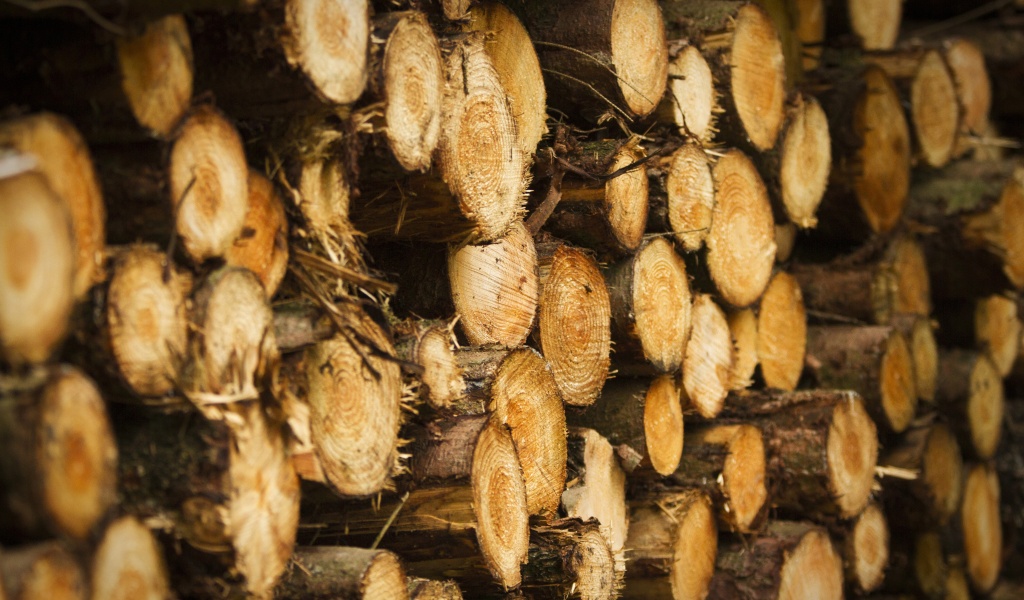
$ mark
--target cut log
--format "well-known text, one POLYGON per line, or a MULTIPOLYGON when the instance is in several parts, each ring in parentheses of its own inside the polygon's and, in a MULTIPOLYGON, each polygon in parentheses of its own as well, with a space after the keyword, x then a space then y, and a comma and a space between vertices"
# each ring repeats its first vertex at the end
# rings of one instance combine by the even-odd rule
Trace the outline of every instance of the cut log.
POLYGON ((956 512, 960 505, 964 467, 960 447, 951 429, 942 422, 913 428, 905 432, 898 445, 887 452, 879 462, 883 467, 902 470, 913 475, 910 479, 897 476, 887 476, 882 479, 887 511, 894 521, 902 526, 924 529, 945 525, 956 512))
POLYGON ((800 284, 807 308, 822 318, 846 317, 867 323, 889 324, 895 315, 906 314, 929 315, 931 311, 931 288, 928 266, 922 246, 911 236, 900 236, 880 252, 869 252, 867 258, 860 257, 861 251, 824 264, 796 263, 790 270, 800 284))
POLYGON ((668 65, 668 85, 664 96, 658 107, 656 114, 659 121, 672 125, 683 135, 691 136, 702 144, 710 143, 717 132, 716 123, 718 108, 718 100, 711 69, 698 47, 684 40, 669 40, 670 59, 668 65), (673 53, 673 46, 680 42, 685 44, 673 53))
POLYGON ((871 0, 867 1, 845 0, 833 8, 837 19, 833 24, 838 26, 828 28, 835 34, 845 31, 852 33, 864 50, 888 50, 893 48, 899 33, 902 16, 902 3, 889 0, 871 0))
POLYGON ((716 194, 711 226, 706 240, 708 269, 718 291, 726 302, 740 308, 750 305, 761 296, 771 276, 776 253, 774 222, 766 189, 752 162, 741 152, 732 149, 719 159, 713 170, 716 194))
POLYGON ((807 338, 807 319, 800 286, 797 280, 786 272, 779 272, 773 277, 761 299, 758 310, 757 327, 757 358, 765 384, 769 388, 791 391, 795 389, 803 370, 807 338))
POLYGON ((548 102, 560 110, 592 120, 609 111, 627 119, 646 116, 656 108, 666 89, 668 60, 665 25, 658 3, 653 0, 588 0, 583 4, 576 2, 537 3, 533 0, 518 0, 510 5, 523 21, 535 43, 549 93, 548 102))
POLYGON ((770 523, 763 534, 752 541, 730 539, 719 545, 715 574, 710 583, 710 597, 754 599, 797 598, 839 599, 843 597, 843 569, 842 560, 827 532, 823 528, 805 523, 776 521, 770 523))
POLYGON ((649 219, 652 229, 670 231, 677 242, 685 252, 695 252, 703 246, 710 230, 715 203, 715 187, 709 159, 703 147, 696 140, 691 139, 672 154, 670 161, 662 171, 665 179, 658 178, 664 193, 664 207, 659 194, 655 195, 651 204, 652 215, 649 219), (664 211, 664 218, 659 214, 664 211))
POLYGON ((626 477, 619 465, 612 447, 604 437, 592 429, 575 428, 568 431, 567 485, 562 495, 562 510, 570 517, 585 520, 596 519, 600 526, 600 532, 607 540, 614 558, 616 571, 621 572, 624 568, 625 541, 628 533, 629 521, 628 507, 626 503, 626 477))
POLYGON ((798 228, 795 224, 786 222, 787 223, 776 223, 775 228, 775 240, 777 248, 776 253, 776 262, 780 264, 788 262, 793 252, 796 242, 798 228))
POLYGON ((856 594, 869 593, 881 587, 889 561, 889 529, 885 514, 876 502, 867 505, 860 515, 855 518, 849 527, 843 540, 843 553, 846 581, 856 594))
POLYGON ((925 316, 901 314, 893 317, 892 325, 900 331, 908 341, 913 364, 913 371, 917 395, 920 402, 931 403, 935 401, 938 372, 938 346, 933 330, 933 323, 925 316))
POLYGON ((693 407, 705 418, 712 418, 721 411, 730 387, 733 371, 733 350, 730 330, 725 314, 708 294, 696 294, 692 312, 692 328, 690 337, 686 344, 682 381, 688 407, 693 407))
POLYGON ((594 429, 615 446, 624 470, 631 473, 640 468, 651 468, 660 475, 668 476, 678 469, 684 438, 683 418, 679 384, 674 376, 663 375, 655 379, 619 378, 610 380, 604 387, 595 403, 582 412, 572 412, 566 417, 570 425, 594 429))
POLYGON ((807 345, 808 362, 819 386, 830 388, 854 390, 864 398, 865 405, 880 428, 897 433, 906 429, 915 414, 917 403, 912 355, 906 338, 898 329, 885 326, 813 326, 808 328, 807 345))
POLYGON ((724 416, 735 421, 751 423, 760 428, 769 457, 766 476, 771 482, 771 498, 773 506, 784 513, 822 520, 848 519, 858 515, 869 501, 878 454, 878 442, 876 429, 859 396, 851 391, 812 390, 796 392, 741 392, 730 396, 724 416))
POLYGON ((489 241, 503 236, 522 213, 526 184, 526 159, 522 153, 514 118, 501 83, 485 47, 485 34, 470 33, 451 44, 444 67, 446 85, 442 105, 440 137, 432 161, 437 173, 413 174, 398 178, 386 167, 370 174, 363 167, 359 184, 361 195, 350 207, 352 221, 358 230, 372 236, 421 239, 432 241, 489 241))
POLYGON ((162 600, 170 596, 168 575, 162 551, 150 530, 134 517, 127 516, 117 519, 107 526, 93 554, 90 575, 92 598, 108 598, 112 600, 162 600))
POLYGON ((940 350, 936 397, 936 402, 939 409, 947 414, 965 452, 983 459, 989 459, 995 455, 1001 436, 1005 402, 1003 382, 992 360, 986 354, 960 349, 940 350))
POLYGON ((274 591, 273 597, 284 599, 310 599, 351 598, 355 600, 408 600, 409 596, 404 569, 399 558, 389 551, 337 546, 311 546, 296 548, 292 560, 294 564, 274 591))
POLYGON ((655 370, 670 373, 678 370, 682 364, 691 325, 691 294, 684 261, 674 250, 671 243, 662 238, 655 238, 646 244, 634 255, 610 267, 604 272, 611 303, 612 338, 615 344, 615 361, 617 365, 652 365, 655 370))
MULTIPOLYGON (((102 279, 103 252, 106 242, 105 224, 106 212, 104 201, 88 148, 75 127, 65 118, 49 113, 40 113, 31 116, 10 120, 0 124, 0 147, 8 147, 35 160, 35 167, 45 178, 50 188, 67 208, 73 239, 74 298, 83 299, 90 288, 102 279)), ((63 252, 59 238, 64 235, 51 232, 47 237, 46 248, 52 248, 56 252, 63 252)), ((61 267, 54 265, 46 269, 60 278, 61 267)), ((4 193, 5 198, 19 196, 13 190, 4 193)), ((44 304, 33 304, 37 314, 44 304)), ((12 209, 8 208, 2 212, 9 215, 12 209)), ((52 299, 61 296, 54 292, 52 299)), ((22 194, 32 193, 25 189, 22 194)))
POLYGON ((967 574, 973 589, 982 595, 990 592, 996 585, 1002 565, 1003 542, 1000 515, 1000 487, 997 475, 993 467, 985 464, 978 464, 969 469, 965 482, 961 512, 961 524, 963 531, 967 574))
POLYGON ((443 410, 452 407, 454 403, 462 398, 466 391, 466 381, 455 354, 455 342, 452 330, 453 324, 436 324, 432 322, 409 319, 394 325, 396 355, 401 359, 420 366, 423 370, 417 379, 419 383, 419 395, 435 408, 443 410))
POLYGON ((256 274, 264 288, 267 298, 273 297, 285 275, 289 256, 288 237, 288 226, 283 201, 268 178, 255 170, 250 170, 247 178, 248 198, 248 208, 241 232, 234 242, 226 251, 224 257, 227 264, 246 268, 256 274))
POLYGON ((528 563, 523 567, 524 580, 520 593, 533 597, 565 598, 577 594, 583 600, 611 600, 617 597, 622 585, 622 572, 616 570, 615 558, 610 549, 608 541, 600 531, 599 523, 592 519, 585 522, 575 519, 561 519, 532 528, 528 563))
POLYGON ((906 535, 898 535, 893 537, 890 551, 891 563, 885 586, 886 591, 908 593, 915 597, 922 597, 932 599, 946 598, 946 585, 949 575, 949 568, 942 533, 932 528, 923 532, 906 535))
POLYGON ((74 298, 75 256, 74 239, 68 211, 42 175, 17 158, 0 161, 0 168, 12 168, 11 174, 0 173, 0 213, 5 215, 0 225, 0 347, 4 359, 14 365, 46 362, 66 335, 74 298), (18 166, 10 161, 21 162, 18 166))
POLYGON ((679 469, 669 477, 675 485, 703 489, 713 499, 719 520, 727 529, 745 533, 756 531, 760 527, 768 507, 767 477, 764 441, 760 429, 749 425, 713 425, 704 427, 691 428, 685 435, 684 446, 679 469))
POLYGON ((758 320, 757 315, 751 307, 728 313, 728 323, 733 345, 733 364, 730 381, 730 390, 740 390, 751 386, 758 362, 758 353, 757 349, 758 335, 758 320))
POLYGON ((497 344, 509 347, 523 345, 533 327, 539 299, 539 287, 538 262, 535 244, 529 232, 520 221, 512 225, 507 235, 492 243, 454 247, 448 253, 448 273, 453 304, 459 317, 459 324, 471 345, 497 344))
POLYGON ((583 177, 571 172, 561 181, 559 202, 554 212, 544 225, 548 231, 582 246, 596 250, 599 255, 618 257, 635 252, 641 244, 647 223, 649 202, 649 186, 646 163, 640 162, 647 157, 644 150, 639 144, 639 137, 624 141, 581 142, 575 145, 567 160, 589 177, 583 177))
POLYGON ((976 44, 965 38, 952 38, 944 43, 943 54, 952 73, 958 100, 963 112, 961 123, 959 150, 969 148, 971 143, 964 140, 964 136, 986 136, 989 123, 989 116, 992 100, 992 87, 984 55, 976 44))
POLYGON ((299 521, 299 481, 286 455, 285 444, 280 428, 264 415, 258 404, 232 405, 224 421, 209 421, 193 411, 159 413, 150 408, 124 405, 116 424, 120 453, 120 484, 122 508, 142 519, 162 523, 171 538, 164 548, 172 568, 171 584, 180 596, 199 594, 205 579, 215 578, 223 595, 226 586, 236 592, 262 596, 268 595, 288 565, 299 521))
POLYGON ((630 532, 626 543, 630 551, 627 566, 627 574, 622 598, 668 598, 681 599, 706 597, 713 574, 717 552, 718 534, 714 511, 709 497, 703 492, 692 490, 678 493, 666 493, 644 496, 641 504, 634 499, 630 519, 630 532))
POLYGON ((468 13, 467 30, 488 33, 488 41, 485 46, 498 77, 505 90, 511 111, 515 118, 520 146, 524 156, 529 157, 535 153, 540 139, 547 132, 546 94, 541 66, 529 34, 514 13, 503 4, 495 1, 486 1, 471 7, 468 13))
POLYGON ((768 13, 755 4, 732 0, 718 0, 696 4, 682 0, 674 0, 664 4, 666 25, 669 39, 686 39, 700 48, 706 57, 712 72, 724 111, 719 118, 719 128, 727 138, 751 144, 758 152, 773 148, 783 125, 786 80, 785 61, 778 32, 768 13))
POLYGON ((6 539, 36 539, 49 535, 61 535, 84 541, 117 502, 117 473, 118 451, 101 393, 89 378, 73 367, 59 366, 39 376, 30 376, 24 381, 12 380, 0 399, 0 436, 4 447, 0 455, 0 530, 6 539))
POLYGON ((961 301, 951 300, 940 305, 937 318, 940 324, 938 340, 946 346, 974 348, 989 354, 1001 377, 1009 376, 1018 357, 1022 326, 1018 314, 1018 301, 1015 294, 1007 293, 967 299, 961 301))
POLYGON ((795 0, 793 4, 797 15, 795 32, 802 45, 803 68, 805 72, 813 71, 819 67, 823 48, 825 41, 827 17, 827 3, 823 0, 795 0))
POLYGON ((537 247, 538 254, 540 293, 537 322, 537 334, 542 352, 549 365, 562 398, 567 405, 580 406, 591 405, 601 392, 609 373, 611 346, 611 310, 609 293, 597 262, 585 252, 565 244, 555 242, 549 244, 539 243, 537 247))
POLYGON ((755 0, 755 4, 763 8, 770 16, 777 32, 783 53, 787 90, 797 85, 803 80, 802 45, 797 34, 797 8, 792 0, 755 0))
POLYGON ((830 82, 831 89, 820 98, 828 118, 835 164, 829 190, 818 211, 819 228, 823 235, 839 240, 863 240, 872 233, 888 232, 894 228, 903 212, 910 182, 911 144, 909 129, 897 89, 885 71, 876 66, 868 66, 862 73, 846 81, 830 82))
POLYGON ((463 595, 458 585, 454 580, 448 579, 443 581, 426 579, 414 577, 408 577, 407 582, 408 592, 410 600, 463 600, 463 595))
POLYGON ((248 209, 248 170, 241 138, 232 124, 213 107, 201 106, 194 109, 182 124, 170 152, 169 179, 170 201, 174 211, 175 227, 184 249, 191 259, 198 264, 210 258, 223 257, 242 231, 248 209))
POLYGON ((54 600, 83 600, 88 597, 87 578, 74 553, 62 543, 53 541, 14 549, 8 549, 0 554, 0 595, 9 600, 33 600, 37 598, 50 598, 54 600))

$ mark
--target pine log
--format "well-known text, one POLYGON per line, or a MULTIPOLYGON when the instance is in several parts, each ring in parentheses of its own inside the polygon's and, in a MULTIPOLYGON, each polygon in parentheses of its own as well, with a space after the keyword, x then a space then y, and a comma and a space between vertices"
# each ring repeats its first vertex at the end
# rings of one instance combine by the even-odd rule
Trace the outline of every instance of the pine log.
POLYGON ((1018 298, 1012 292, 975 298, 943 302, 937 311, 939 341, 945 346, 975 348, 988 354, 1002 377, 1009 376, 1018 357, 1022 326, 1018 313, 1018 298))
POLYGON ((582 406, 591 405, 601 392, 609 373, 611 346, 611 310, 609 293, 597 262, 588 254, 569 245, 554 242, 537 244, 540 290, 536 334, 542 352, 549 365, 562 398, 567 405, 582 406))
MULTIPOLYGON (((863 240, 871 234, 888 232, 896 226, 903 212, 910 183, 911 149, 910 133, 898 92, 891 79, 879 66, 869 66, 857 75, 840 75, 838 80, 826 81, 829 90, 819 97, 828 117, 834 166, 828 192, 818 209, 819 229, 823 235, 838 240, 863 240)), ((859 4, 851 1, 850 6, 859 4)))
POLYGON ((855 594, 862 595, 871 592, 880 587, 883 582, 886 570, 889 565, 889 540, 890 534, 886 515, 877 503, 871 502, 849 525, 842 540, 842 551, 846 583, 855 594))
POLYGON ((730 396, 724 416, 734 422, 751 423, 761 430, 768 455, 766 478, 771 482, 770 494, 773 506, 781 512, 824 521, 852 518, 860 513, 870 499, 879 447, 875 425, 869 416, 860 397, 852 391, 809 390, 796 392, 741 392, 730 396))
POLYGON ((843 569, 842 560, 826 530, 818 526, 797 522, 776 521, 769 523, 764 533, 752 541, 727 539, 719 547, 715 573, 710 584, 710 597, 754 599, 803 597, 823 599, 839 599, 843 597, 843 569))
POLYGON ((902 95, 909 103, 909 121, 913 128, 917 148, 923 162, 930 167, 941 168, 950 161, 954 154, 962 126, 963 111, 958 98, 953 74, 942 53, 935 49, 922 48, 895 49, 886 53, 867 54, 863 57, 866 63, 880 66, 889 75, 900 90, 902 95))
POLYGON ((912 236, 899 236, 879 252, 867 246, 860 250, 826 264, 795 263, 790 270, 802 288, 807 309, 826 319, 844 317, 881 325, 889 324, 895 315, 904 313, 929 316, 931 309, 929 266, 922 246, 912 236))
POLYGON ((271 182, 265 175, 250 169, 247 180, 248 196, 248 208, 241 232, 224 254, 226 264, 247 268, 258 276, 268 298, 273 297, 286 273, 289 255, 288 237, 289 229, 283 201, 271 182))
POLYGON ((938 346, 933 329, 934 325, 927 317, 911 314, 900 314, 893 317, 891 324, 903 334, 908 341, 913 364, 913 371, 917 396, 920 402, 931 403, 935 401, 938 376, 938 346))
POLYGON ((624 568, 625 543, 628 534, 629 520, 628 507, 626 501, 626 476, 620 466, 610 443, 595 430, 583 428, 572 428, 568 432, 567 484, 561 500, 561 507, 567 516, 584 520, 596 519, 600 526, 600 531, 607 541, 615 562, 615 572, 621 572, 624 568))
POLYGON ((546 93, 541 66, 529 34, 514 13, 505 5, 495 1, 487 1, 471 6, 467 14, 466 30, 488 33, 488 41, 485 46, 501 84, 505 90, 511 111, 516 121, 518 137, 523 155, 529 157, 535 153, 540 139, 547 132, 546 93))
POLYGON ((691 294, 684 261, 674 250, 671 243, 662 238, 656 238, 646 243, 635 255, 606 268, 605 275, 611 306, 612 339, 615 345, 615 361, 622 371, 622 365, 638 365, 641 372, 653 366, 656 371, 670 373, 679 369, 683 362, 685 349, 691 326, 691 294))
POLYGON ((695 408, 704 418, 712 418, 721 411, 731 383, 733 362, 733 351, 729 326, 725 314, 709 294, 697 294, 692 308, 692 326, 682 367, 682 380, 687 406, 695 408))
POLYGON ((780 264, 787 263, 792 255, 796 242, 798 227, 792 223, 786 222, 784 223, 776 223, 775 228, 775 240, 777 248, 776 253, 776 262, 780 264))
POLYGON ((758 319, 756 313, 751 307, 730 312, 727 317, 733 346, 733 365, 730 378, 730 391, 740 390, 751 386, 758 363, 758 319))
POLYGON ((795 389, 803 370, 807 338, 807 320, 800 283, 786 272, 779 271, 771 280, 759 304, 757 320, 757 358, 765 384, 769 388, 791 391, 795 389))
POLYGON ((46 362, 67 333, 74 298, 75 252, 71 219, 65 206, 49 185, 43 175, 31 169, 30 159, 11 157, 0 160, 0 191, 0 213, 6 215, 0 223, 0 300, 0 351, 4 360, 15 365, 46 362))
POLYGON ((510 6, 523 21, 535 43, 549 93, 548 102, 563 112, 592 120, 609 111, 628 120, 648 115, 656 108, 666 90, 668 60, 665 25, 658 3, 653 0, 628 1, 620 0, 587 0, 582 4, 575 2, 537 3, 533 0, 518 0, 510 6))
POLYGON ((888 469, 896 469, 912 475, 910 479, 899 475, 882 477, 887 514, 899 525, 923 530, 937 526, 944 526, 956 512, 960 506, 964 468, 960 448, 950 427, 940 422, 916 427, 906 431, 897 446, 890 449, 878 462, 888 469))
POLYGON ((523 566, 524 582, 520 589, 526 597, 559 599, 578 594, 581 600, 609 600, 617 598, 622 585, 622 572, 616 570, 616 564, 607 539, 600 531, 599 523, 592 519, 584 522, 577 519, 561 519, 531 528, 530 549, 527 564, 523 566))
POLYGON ((854 390, 863 397, 866 407, 879 427, 884 430, 899 433, 905 430, 915 414, 917 403, 912 355, 906 338, 898 329, 885 326, 813 326, 808 328, 807 345, 808 363, 817 382, 822 387, 854 390))
POLYGON ((963 349, 940 349, 936 397, 936 403, 939 410, 947 414, 962 447, 967 454, 984 459, 992 458, 995 454, 1001 437, 1005 402, 1003 382, 992 360, 985 354, 963 349))
POLYGON ((778 35, 783 53, 787 90, 797 85, 803 80, 802 45, 796 31, 797 23, 797 7, 789 0, 755 0, 756 4, 764 9, 771 18, 778 35))
POLYGON ((351 219, 357 229, 371 236, 420 239, 432 241, 489 241, 502 237, 520 215, 524 204, 523 192, 528 182, 526 174, 527 159, 522 152, 514 117, 500 80, 485 48, 486 36, 481 33, 469 33, 450 43, 444 66, 445 92, 442 102, 440 137, 433 158, 432 173, 400 175, 384 167, 369 173, 364 166, 358 185, 361 194, 350 206, 351 219))
POLYGON ((274 597, 284 599, 313 599, 350 598, 356 600, 408 600, 409 596, 404 569, 399 558, 389 551, 337 546, 311 546, 295 548, 291 568, 274 591, 274 597))
POLYGON ((410 600, 463 600, 463 596, 458 584, 454 580, 448 579, 442 581, 412 577, 407 577, 407 584, 410 600))
POLYGON ((716 125, 718 109, 718 100, 711 69, 698 47, 685 40, 669 39, 668 83, 665 94, 655 113, 659 122, 674 126, 682 135, 691 136, 701 144, 710 143, 717 132, 716 125), (682 48, 674 49, 681 42, 682 48))
POLYGON ((0 596, 8 600, 34 600, 38 598, 51 598, 55 600, 84 600, 88 597, 87 576, 72 550, 60 542, 52 541, 14 549, 7 549, 0 553, 0 596))
POLYGON ((7 23, 3 52, 9 59, 3 67, 3 77, 7 82, 0 103, 26 105, 66 115, 74 121, 88 139, 101 142, 118 141, 154 136, 167 139, 190 107, 193 85, 193 55, 188 25, 180 14, 170 14, 156 20, 127 28, 117 36, 75 23, 46 20, 21 20, 7 23))
POLYGON ((444 324, 436 324, 430 321, 408 319, 393 326, 396 354, 402 360, 422 367, 422 373, 414 379, 419 382, 419 396, 435 408, 443 410, 450 407, 465 395, 466 383, 462 370, 457 361, 455 350, 455 342, 452 330, 454 323, 444 324))
POLYGON ((898 36, 902 19, 902 3, 885 0, 841 0, 831 6, 829 29, 831 35, 852 34, 859 46, 865 50, 888 50, 893 48, 898 36))
POLYGON ((599 255, 619 257, 636 251, 642 242, 647 222, 649 191, 645 151, 639 144, 639 137, 624 141, 579 142, 575 145, 567 158, 571 164, 586 173, 587 178, 570 171, 561 181, 559 204, 545 223, 545 228, 557 236, 597 251, 599 255))
POLYGON ((977 464, 969 469, 965 481, 961 514, 961 523, 967 574, 973 589, 980 594, 986 594, 994 588, 998 580, 1003 558, 1002 524, 1000 518, 1000 487, 997 475, 993 467, 986 464, 977 464))
POLYGON ((631 474, 638 469, 650 468, 660 475, 669 476, 678 468, 683 447, 684 435, 681 392, 677 379, 670 375, 662 375, 655 379, 617 378, 611 380, 605 385, 595 403, 582 412, 570 412, 566 418, 571 426, 593 428, 615 446, 624 470, 631 474))
POLYGON ((794 0, 792 4, 797 15, 795 32, 802 45, 803 68, 805 72, 813 71, 820 66, 822 50, 825 41, 828 3, 823 0, 794 0))
POLYGON ((671 598, 678 599, 706 597, 714 571, 718 540, 717 526, 711 500, 705 493, 693 489, 685 492, 653 494, 631 502, 630 529, 627 545, 630 550, 622 598, 671 598))
POLYGON ((915 597, 921 597, 931 599, 947 598, 947 585, 951 572, 947 559, 943 536, 937 529, 930 528, 922 532, 893 536, 890 552, 890 566, 884 589, 888 592, 908 593, 915 597))
POLYGON ((762 523, 768 507, 767 477, 764 441, 760 429, 749 425, 712 425, 702 427, 690 428, 685 435, 684 446, 679 468, 669 477, 673 485, 702 489, 713 499, 719 521, 729 530, 745 533, 756 531, 762 523))
MULTIPOLYGON (((76 300, 83 299, 91 287, 102 279, 103 252, 106 242, 105 224, 106 209, 91 156, 80 134, 67 119, 51 113, 39 113, 0 123, 0 147, 12 149, 18 153, 33 157, 37 171, 46 179, 48 186, 66 208, 72 234, 73 295, 76 300)), ((62 253, 58 233, 49 233, 46 247, 62 253)), ((47 268, 57 275, 61 268, 55 265, 47 268)), ((13 190, 3 193, 5 197, 18 195, 13 190)))
POLYGON ((74 367, 57 365, 48 371, 23 377, 9 376, 0 399, 0 438, 3 444, 0 460, 0 532, 5 539, 35 539, 51 535, 62 535, 77 540, 86 540, 116 503, 118 451, 102 397, 92 380, 74 367))
POLYGON ((134 517, 126 516, 115 520, 107 526, 93 554, 90 570, 91 598, 108 598, 112 600, 163 600, 171 595, 168 575, 162 551, 150 530, 134 517))
POLYGON ((150 408, 123 406, 115 423, 120 451, 120 484, 122 508, 141 519, 161 523, 170 538, 164 548, 172 568, 172 585, 183 597, 200 593, 205 579, 214 578, 222 595, 226 588, 258 596, 268 595, 288 565, 299 521, 299 483, 287 455, 281 428, 266 417, 258 403, 229 406, 222 421, 211 421, 192 411, 159 413, 150 408))
POLYGON ((989 124, 989 116, 992 100, 992 85, 986 64, 986 59, 978 45, 966 38, 956 37, 944 41, 943 46, 944 57, 952 73, 958 100, 963 112, 961 121, 960 142, 956 153, 961 154, 963 150, 972 146, 972 142, 964 139, 966 137, 985 135, 989 124))
POLYGON ((717 0, 697 4, 683 0, 674 0, 664 4, 665 18, 669 39, 686 39, 700 48, 707 59, 718 90, 723 111, 718 120, 718 127, 726 138, 751 144, 758 152, 774 148, 783 124, 786 80, 785 61, 778 31, 767 12, 755 4, 733 0, 717 0))
POLYGON ((751 160, 740 151, 732 150, 721 157, 713 169, 716 197, 711 226, 706 241, 707 251, 706 260, 711 279, 722 298, 731 305, 740 308, 750 305, 760 297, 769 281, 775 260, 774 221, 766 189, 751 160))
POLYGON ((671 233, 679 246, 686 252, 696 252, 703 246, 710 230, 715 203, 715 187, 709 158, 703 147, 691 137, 687 142, 672 154, 670 159, 656 174, 655 192, 652 197, 648 227, 651 231, 671 233))

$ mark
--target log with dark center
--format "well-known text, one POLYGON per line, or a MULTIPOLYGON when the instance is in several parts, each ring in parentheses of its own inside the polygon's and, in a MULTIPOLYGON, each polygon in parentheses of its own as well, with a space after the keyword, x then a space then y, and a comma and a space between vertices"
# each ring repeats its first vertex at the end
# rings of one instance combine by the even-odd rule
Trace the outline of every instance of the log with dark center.
POLYGON ((963 349, 940 350, 936 397, 936 403, 939 410, 947 414, 965 452, 983 459, 990 459, 995 455, 1002 432, 1002 425, 1005 408, 1005 394, 1002 380, 994 363, 987 354, 963 349))

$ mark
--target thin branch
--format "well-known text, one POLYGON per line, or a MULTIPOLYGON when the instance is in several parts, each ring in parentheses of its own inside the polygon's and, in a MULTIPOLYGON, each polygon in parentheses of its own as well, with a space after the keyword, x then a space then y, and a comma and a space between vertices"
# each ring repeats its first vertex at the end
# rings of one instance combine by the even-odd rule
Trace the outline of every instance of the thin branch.
POLYGON ((525 225, 531 236, 536 236, 539 231, 549 218, 557 206, 561 198, 561 184, 564 174, 564 170, 558 167, 556 162, 555 172, 552 176, 550 186, 547 194, 542 202, 526 221, 525 225))

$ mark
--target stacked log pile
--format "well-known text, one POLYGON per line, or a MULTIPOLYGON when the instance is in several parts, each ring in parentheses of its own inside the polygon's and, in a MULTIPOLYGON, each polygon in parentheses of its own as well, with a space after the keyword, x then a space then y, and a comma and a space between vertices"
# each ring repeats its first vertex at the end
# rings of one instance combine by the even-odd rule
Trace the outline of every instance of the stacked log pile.
POLYGON ((0 7, 0 318, 0 598, 127 598, 829 598, 871 594, 936 598, 1015 593, 1001 566, 1022 556, 1024 467, 1013 396, 1024 379, 1019 295, 1024 287, 1024 163, 1000 150, 982 45, 971 41, 971 24, 946 36, 901 34, 900 2, 793 0, 394 1, 318 0, 139 2, 0 7))

